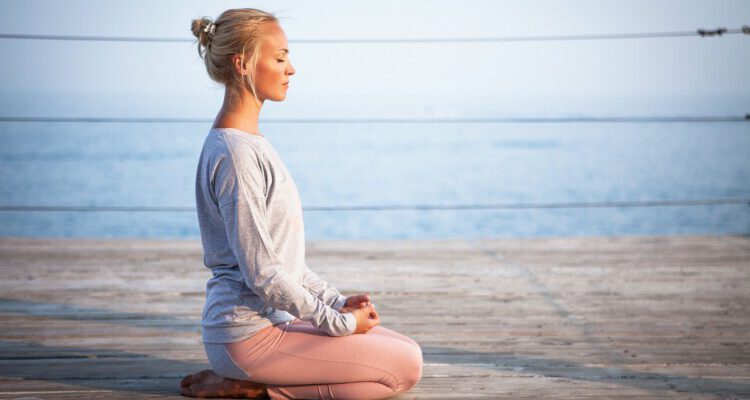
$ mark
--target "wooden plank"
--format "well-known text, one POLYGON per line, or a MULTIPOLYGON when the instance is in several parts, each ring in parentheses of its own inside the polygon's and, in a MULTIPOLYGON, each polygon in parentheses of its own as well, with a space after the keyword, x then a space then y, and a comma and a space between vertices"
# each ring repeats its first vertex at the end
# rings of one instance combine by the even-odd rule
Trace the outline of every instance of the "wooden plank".
MULTIPOLYGON (((566 238, 496 240, 333 241, 308 243, 308 264, 346 294, 370 292, 386 326, 412 337, 421 344, 426 362, 422 382, 402 398, 750 398, 750 237, 675 236, 671 237, 566 238)), ((94 240, 2 238, 0 250, 0 398, 169 398, 178 395, 177 384, 184 374, 208 367, 200 341, 200 317, 209 270, 203 266, 201 242, 189 240, 99 239, 94 240)))

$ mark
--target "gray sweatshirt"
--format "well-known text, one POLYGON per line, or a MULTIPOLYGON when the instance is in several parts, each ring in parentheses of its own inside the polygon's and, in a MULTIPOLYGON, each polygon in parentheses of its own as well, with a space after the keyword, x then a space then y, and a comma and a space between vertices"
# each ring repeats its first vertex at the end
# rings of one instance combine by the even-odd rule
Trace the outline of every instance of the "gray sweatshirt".
POLYGON ((240 341, 273 324, 291 321, 296 317, 310 322, 332 336, 351 335, 356 328, 356 319, 352 313, 338 313, 347 298, 321 278, 306 265, 303 216, 297 188, 282 160, 266 138, 233 128, 213 128, 206 136, 196 172, 196 203, 204 255, 204 265, 212 271, 213 276, 206 284, 206 299, 201 322, 204 343, 224 343, 240 341))

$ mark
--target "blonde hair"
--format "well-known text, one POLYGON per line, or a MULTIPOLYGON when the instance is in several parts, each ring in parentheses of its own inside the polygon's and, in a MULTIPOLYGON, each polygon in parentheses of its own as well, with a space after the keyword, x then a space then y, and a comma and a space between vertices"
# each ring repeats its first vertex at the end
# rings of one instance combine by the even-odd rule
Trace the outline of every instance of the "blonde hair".
POLYGON ((259 56, 262 36, 260 28, 262 24, 269 22, 278 23, 278 19, 270 13, 261 10, 250 8, 242 8, 225 10, 214 23, 208 16, 193 20, 191 24, 191 31, 197 39, 199 56, 204 60, 209 77, 213 80, 226 86, 229 96, 230 106, 234 106, 239 100, 246 81, 243 77, 235 68, 232 60, 233 54, 240 54, 243 66, 245 62, 245 55, 249 55, 250 71, 248 84, 255 101, 259 102, 256 90, 254 73, 259 56))

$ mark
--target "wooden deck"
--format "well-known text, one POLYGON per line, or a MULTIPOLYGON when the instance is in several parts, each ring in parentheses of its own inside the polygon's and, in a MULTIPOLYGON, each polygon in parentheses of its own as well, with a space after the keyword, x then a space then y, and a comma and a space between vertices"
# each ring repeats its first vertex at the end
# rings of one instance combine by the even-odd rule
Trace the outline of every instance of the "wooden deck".
MULTIPOLYGON (((684 237, 584 238, 462 241, 308 242, 308 264, 347 295, 369 290, 385 326, 411 336, 422 345, 425 363, 422 381, 400 399, 498 398, 517 399, 637 398, 642 399, 750 398, 750 237, 684 237)), ((0 247, 0 398, 47 399, 178 398, 180 377, 208 367, 201 343, 199 323, 209 271, 202 264, 202 249, 199 241, 115 240, 51 240, 1 238, 0 247)))

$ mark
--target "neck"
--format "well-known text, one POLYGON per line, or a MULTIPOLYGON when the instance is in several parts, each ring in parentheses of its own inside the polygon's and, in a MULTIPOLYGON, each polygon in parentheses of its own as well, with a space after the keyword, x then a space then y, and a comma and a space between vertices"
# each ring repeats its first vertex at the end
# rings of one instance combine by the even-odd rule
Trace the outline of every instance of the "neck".
POLYGON ((218 114, 212 127, 215 128, 233 128, 241 130, 245 132, 261 135, 258 127, 259 115, 263 104, 262 100, 259 105, 247 90, 244 90, 237 101, 232 104, 229 91, 225 90, 224 102, 218 114))

